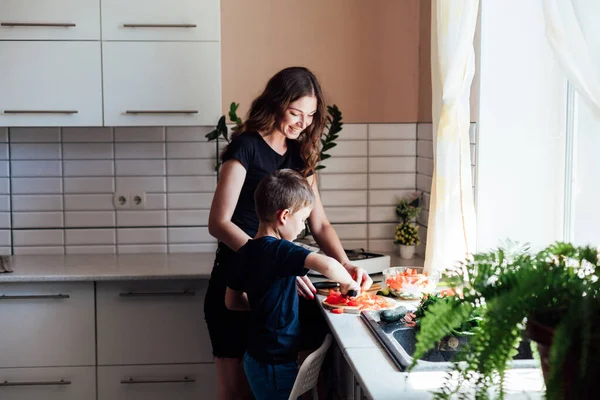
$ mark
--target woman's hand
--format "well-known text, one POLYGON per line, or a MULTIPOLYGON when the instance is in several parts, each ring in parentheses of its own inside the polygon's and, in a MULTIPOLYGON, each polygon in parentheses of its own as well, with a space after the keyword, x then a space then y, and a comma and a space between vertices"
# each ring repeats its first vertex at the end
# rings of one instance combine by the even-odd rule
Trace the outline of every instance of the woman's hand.
POLYGON ((372 278, 368 274, 364 269, 360 268, 349 263, 345 263, 344 266, 348 271, 351 275, 354 280, 361 286, 361 291, 366 291, 372 286, 373 282, 372 278))
POLYGON ((298 294, 303 297, 307 299, 314 299, 314 295, 316 294, 316 289, 306 274, 305 276, 296 276, 296 285, 298 294))

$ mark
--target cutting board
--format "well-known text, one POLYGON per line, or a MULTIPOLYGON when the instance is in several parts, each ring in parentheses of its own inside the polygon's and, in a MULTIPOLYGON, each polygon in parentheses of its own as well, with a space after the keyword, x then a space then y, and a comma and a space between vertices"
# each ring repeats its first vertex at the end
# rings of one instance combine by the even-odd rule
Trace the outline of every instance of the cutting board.
MULTIPOLYGON (((376 294, 378 291, 382 290, 382 286, 378 283, 376 283, 371 286, 371 288, 366 291, 367 293, 376 294)), ((317 289, 317 294, 327 296, 329 295, 331 289, 327 288, 320 288, 322 289, 317 289)), ((335 289, 338 290, 340 289, 335 289)))
MULTIPOLYGON (((322 303, 324 307, 329 310, 336 309, 343 309, 344 313, 360 314, 359 308, 355 306, 340 305, 334 304, 330 304, 326 302, 325 298, 322 303)), ((389 306, 385 309, 389 309, 396 308, 399 304, 393 299, 388 297, 382 296, 377 296, 378 298, 383 299, 387 302, 389 306)))

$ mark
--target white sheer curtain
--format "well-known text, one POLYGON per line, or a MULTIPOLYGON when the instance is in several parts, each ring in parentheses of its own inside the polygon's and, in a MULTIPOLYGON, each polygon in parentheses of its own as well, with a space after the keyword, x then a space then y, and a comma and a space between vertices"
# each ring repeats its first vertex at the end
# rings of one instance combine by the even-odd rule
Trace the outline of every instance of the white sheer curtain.
POLYGON ((475 249, 475 214, 472 187, 469 135, 470 117, 470 89, 475 69, 473 44, 478 12, 479 0, 432 0, 432 51, 431 55, 432 77, 434 168, 428 226, 425 270, 443 270, 453 265, 475 249))
POLYGON ((600 48, 600 35, 594 33, 600 17, 600 0, 543 0, 543 6, 546 29, 546 35, 552 48, 568 79, 575 87, 581 97, 596 117, 600 119, 600 53, 596 49, 600 48))

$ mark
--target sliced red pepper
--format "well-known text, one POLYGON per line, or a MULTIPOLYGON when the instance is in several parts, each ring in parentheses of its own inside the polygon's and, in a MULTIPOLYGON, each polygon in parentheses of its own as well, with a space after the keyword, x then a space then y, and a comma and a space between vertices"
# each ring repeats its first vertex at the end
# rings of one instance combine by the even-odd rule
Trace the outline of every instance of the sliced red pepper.
POLYGON ((343 314, 344 310, 341 308, 336 308, 331 310, 331 313, 338 314, 343 314))

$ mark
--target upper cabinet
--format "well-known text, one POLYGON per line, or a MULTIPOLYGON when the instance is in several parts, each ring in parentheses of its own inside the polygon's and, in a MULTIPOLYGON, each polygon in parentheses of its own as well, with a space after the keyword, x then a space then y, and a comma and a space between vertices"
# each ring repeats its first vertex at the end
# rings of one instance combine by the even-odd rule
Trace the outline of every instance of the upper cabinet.
POLYGON ((214 124, 221 112, 220 0, 0 0, 0 103, 0 126, 101 126, 148 125, 161 126, 214 124))
POLYGON ((100 40, 100 4, 98 0, 3 0, 0 3, 0 40, 100 40))
POLYGON ((0 50, 3 60, 0 65, 0 126, 102 126, 101 50, 99 42, 46 41, 1 41, 0 50))
POLYGON ((220 115, 221 94, 220 89, 220 43, 216 42, 104 42, 103 46, 104 74, 104 125, 109 126, 186 125, 213 125, 220 115))
POLYGON ((103 40, 108 41, 220 41, 220 4, 218 0, 102 0, 102 26, 103 40))

